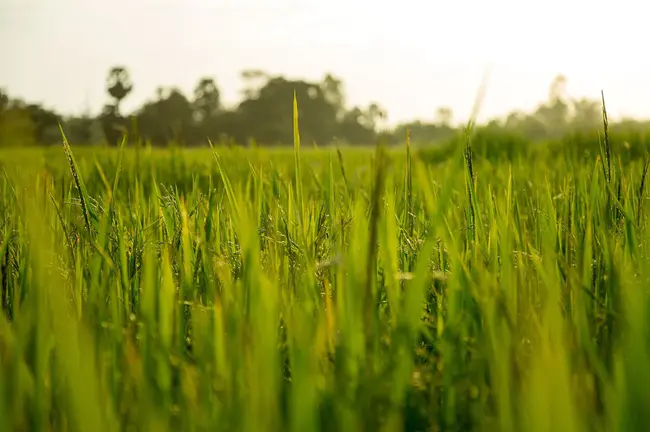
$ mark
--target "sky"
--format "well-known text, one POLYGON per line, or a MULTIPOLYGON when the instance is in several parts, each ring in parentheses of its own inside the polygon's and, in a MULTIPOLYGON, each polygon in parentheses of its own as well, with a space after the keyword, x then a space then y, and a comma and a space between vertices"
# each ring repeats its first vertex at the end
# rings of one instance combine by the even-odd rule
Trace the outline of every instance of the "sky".
POLYGON ((188 97, 201 76, 215 77, 226 107, 239 102, 243 85, 239 73, 245 69, 258 69, 292 78, 321 80, 328 71, 344 81, 347 104, 365 106, 374 101, 387 110, 389 124, 416 119, 433 120, 438 106, 451 107, 455 122, 466 121, 472 109, 477 90, 487 69, 489 77, 479 120, 501 116, 513 110, 530 110, 547 97, 550 83, 559 72, 566 76, 568 96, 598 98, 604 89, 610 116, 650 117, 650 63, 646 42, 650 40, 643 1, 559 0, 247 0, 0 0, 0 88, 29 102, 38 102, 65 114, 80 113, 88 108, 95 115, 109 99, 105 89, 106 74, 112 65, 126 65, 135 87, 122 106, 128 112, 154 96, 158 86, 178 86, 188 97))

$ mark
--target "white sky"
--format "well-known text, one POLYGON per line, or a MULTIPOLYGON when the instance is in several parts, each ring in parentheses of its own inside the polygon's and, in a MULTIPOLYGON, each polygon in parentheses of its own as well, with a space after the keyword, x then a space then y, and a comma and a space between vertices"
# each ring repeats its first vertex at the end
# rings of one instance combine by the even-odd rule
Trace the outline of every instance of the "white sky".
POLYGON ((439 105, 452 107, 456 121, 467 119, 485 67, 491 64, 491 73, 481 118, 501 115, 513 109, 529 109, 546 97, 551 80, 559 71, 568 77, 568 95, 598 98, 602 87, 612 114, 650 117, 650 71, 648 13, 641 0, 544 0, 155 0, 0 0, 0 83, 11 95, 42 103, 66 113, 80 113, 87 103, 95 114, 108 99, 104 86, 109 67, 121 63, 129 69, 136 88, 123 104, 128 111, 154 95, 158 85, 177 85, 189 96, 201 76, 215 76, 226 104, 238 102, 242 84, 238 74, 245 68, 256 68, 289 77, 319 80, 329 71, 344 81, 348 103, 365 105, 375 100, 388 111, 389 123, 418 118, 430 121, 439 105))

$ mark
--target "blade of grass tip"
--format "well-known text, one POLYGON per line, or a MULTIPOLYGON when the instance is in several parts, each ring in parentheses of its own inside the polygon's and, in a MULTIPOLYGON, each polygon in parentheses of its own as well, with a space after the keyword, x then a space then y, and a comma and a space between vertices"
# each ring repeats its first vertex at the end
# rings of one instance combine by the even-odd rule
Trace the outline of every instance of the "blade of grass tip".
POLYGON ((109 197, 110 200, 111 198, 111 187, 106 176, 104 171, 96 155, 95 154, 94 159, 94 163, 101 180, 109 197))
POLYGON ((468 122, 467 129, 471 130, 475 124, 481 109, 484 101, 488 83, 491 73, 491 65, 487 65, 484 71, 475 99, 470 118, 468 122))
POLYGON ((94 211, 89 205, 89 196, 84 182, 80 174, 79 169, 70 146, 60 123, 59 127, 63 142, 64 151, 68 161, 75 184, 80 195, 80 199, 85 226, 89 236, 92 236, 91 223, 91 218, 96 221, 97 217, 94 211))
POLYGON ((336 149, 337 155, 338 160, 342 176, 345 183, 346 189, 347 190, 349 196, 350 192, 349 182, 346 174, 344 160, 341 150, 337 147, 336 149))
POLYGON ((604 136, 605 152, 607 171, 607 179, 608 183, 611 182, 612 175, 611 168, 611 151, 609 139, 608 120, 604 95, 604 91, 601 89, 602 111, 602 115, 604 130, 604 136))

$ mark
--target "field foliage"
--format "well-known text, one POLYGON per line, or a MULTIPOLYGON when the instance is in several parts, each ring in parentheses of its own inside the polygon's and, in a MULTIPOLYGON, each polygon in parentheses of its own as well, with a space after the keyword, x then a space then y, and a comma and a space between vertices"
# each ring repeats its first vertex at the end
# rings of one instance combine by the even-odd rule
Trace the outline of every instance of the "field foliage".
POLYGON ((0 275, 2 310, 0 317, 0 415, 4 430, 118 431, 137 430, 355 431, 359 430, 650 431, 650 368, 647 164, 633 143, 608 135, 581 138, 587 148, 570 147, 568 143, 540 145, 522 152, 516 139, 496 134, 475 136, 474 148, 463 135, 455 144, 433 150, 404 147, 389 149, 300 149, 298 125, 294 125, 294 150, 212 148, 200 150, 104 149, 60 147, 0 153, 0 275))

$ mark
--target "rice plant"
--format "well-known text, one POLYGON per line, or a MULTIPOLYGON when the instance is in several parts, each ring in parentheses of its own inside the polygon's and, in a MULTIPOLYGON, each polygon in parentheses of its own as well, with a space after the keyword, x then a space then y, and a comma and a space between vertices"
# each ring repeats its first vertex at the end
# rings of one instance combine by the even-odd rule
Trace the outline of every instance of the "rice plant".
POLYGON ((405 149, 301 149, 297 111, 294 99, 294 151, 212 147, 208 150, 112 150, 73 149, 63 135, 63 147, 1 154, 0 203, 0 415, 2 430, 67 431, 189 430, 393 431, 466 430, 524 431, 650 431, 650 346, 647 194, 645 190, 648 162, 620 161, 610 145, 603 97, 604 130, 603 157, 586 162, 564 153, 497 162, 472 154, 471 131, 450 160, 440 164, 423 162, 407 140, 405 149))

